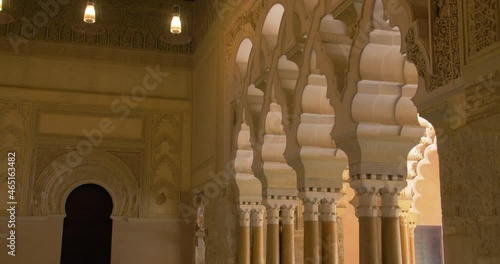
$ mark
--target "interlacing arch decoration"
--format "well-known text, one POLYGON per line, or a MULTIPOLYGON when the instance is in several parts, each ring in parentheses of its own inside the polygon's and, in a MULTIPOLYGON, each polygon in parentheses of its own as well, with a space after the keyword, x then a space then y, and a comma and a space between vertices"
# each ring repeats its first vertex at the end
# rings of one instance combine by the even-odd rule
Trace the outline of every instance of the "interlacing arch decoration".
POLYGON ((235 180, 240 204, 260 204, 262 200, 262 189, 261 184, 254 175, 251 168, 253 161, 254 150, 252 146, 252 141, 254 141, 254 137, 250 128, 255 121, 252 119, 256 112, 260 112, 260 108, 253 110, 255 103, 259 104, 259 99, 253 97, 258 97, 259 92, 249 87, 250 77, 249 71, 250 71, 251 56, 253 49, 253 42, 248 38, 244 38, 237 50, 234 54, 236 54, 234 72, 233 93, 239 97, 237 103, 238 108, 235 132, 237 136, 233 144, 236 148, 233 152, 234 158, 235 180), (256 96, 252 96, 253 92, 257 92, 256 96))
POLYGON ((335 264, 341 254, 337 239, 336 208, 342 201, 345 170, 349 168, 350 184, 357 194, 353 201, 364 238, 360 240, 360 263, 398 263, 409 258, 401 249, 409 246, 400 237, 399 193, 407 186, 407 159, 409 151, 417 145, 425 130, 419 122, 417 112, 412 100, 422 79, 421 65, 428 66, 427 61, 418 62, 416 52, 426 53, 425 36, 419 21, 426 21, 413 12, 411 0, 395 5, 393 0, 337 1, 318 1, 271 0, 256 3, 250 8, 261 9, 258 21, 250 21, 256 27, 246 27, 238 23, 228 32, 242 31, 233 39, 228 39, 228 46, 236 44, 235 56, 227 64, 233 83, 228 85, 233 93, 236 118, 233 149, 236 162, 235 171, 239 193, 238 202, 240 213, 239 256, 240 263, 249 263, 250 259, 263 261, 266 254, 267 263, 295 263, 295 251, 294 228, 304 226, 304 251, 296 255, 307 263, 318 263, 329 259, 335 264), (263 211, 267 211, 267 237, 262 234, 263 211), (406 45, 407 35, 416 32, 415 41, 406 45), (382 222, 382 238, 377 233, 382 222), (303 208, 303 216, 295 213, 303 208), (267 240, 264 255, 264 236, 267 240), (320 235, 319 230, 327 230, 320 235))

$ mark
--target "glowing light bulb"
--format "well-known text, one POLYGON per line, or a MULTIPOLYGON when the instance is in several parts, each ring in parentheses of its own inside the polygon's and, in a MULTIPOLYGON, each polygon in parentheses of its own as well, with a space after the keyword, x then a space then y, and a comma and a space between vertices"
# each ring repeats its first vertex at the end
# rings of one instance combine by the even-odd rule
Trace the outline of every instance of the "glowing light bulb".
POLYGON ((0 0, 0 11, 2 11, 2 0, 0 0))
POLYGON ((174 34, 180 34, 182 31, 182 26, 180 18, 180 6, 175 6, 173 7, 173 11, 172 18, 170 28, 170 32, 174 34))
POLYGON ((180 18, 179 16, 173 16, 171 23, 171 27, 170 29, 171 33, 176 34, 178 34, 182 32, 182 27, 181 23, 180 18))
POLYGON ((86 23, 95 23, 96 19, 95 4, 92 2, 87 2, 87 4, 84 15, 83 21, 86 23))

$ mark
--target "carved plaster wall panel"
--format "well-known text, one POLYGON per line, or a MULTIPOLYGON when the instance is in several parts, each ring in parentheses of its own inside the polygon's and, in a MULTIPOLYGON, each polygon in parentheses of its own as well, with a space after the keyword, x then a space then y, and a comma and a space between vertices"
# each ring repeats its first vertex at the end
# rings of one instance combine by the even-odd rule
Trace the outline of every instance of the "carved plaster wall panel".
POLYGON ((180 200, 181 169, 182 140, 182 128, 183 118, 181 113, 164 113, 162 114, 153 114, 152 119, 152 129, 150 141, 150 156, 151 161, 150 170, 148 173, 149 177, 148 196, 148 214, 153 217, 170 216, 174 216, 178 215, 178 204, 180 200))
POLYGON ((425 60, 423 51, 417 46, 414 29, 410 29, 406 37, 406 41, 408 45, 408 58, 416 64, 420 76, 424 77, 426 90, 430 92, 461 76, 461 66, 460 37, 459 32, 460 28, 459 21, 459 12, 458 1, 452 0, 444 0, 440 1, 432 1, 430 22, 431 20, 431 64, 432 72, 425 71, 426 67, 424 63, 425 60))
POLYGON ((465 15, 464 19, 465 25, 464 24, 466 40, 466 61, 481 54, 490 47, 494 45, 497 47, 500 40, 500 27, 499 12, 500 4, 499 0, 470 0, 462 2, 465 15))
POLYGON ((142 153, 144 149, 144 121, 145 115, 132 115, 129 119, 121 120, 112 116, 106 108, 93 107, 92 111, 80 109, 75 107, 35 104, 32 140, 36 143, 33 152, 34 163, 31 169, 30 190, 30 215, 64 214, 64 203, 67 196, 73 189, 82 184, 91 183, 98 184, 106 188, 114 200, 114 216, 138 217, 140 208, 142 177, 144 169, 144 161, 142 153), (117 130, 129 130, 126 132, 114 133, 107 128, 113 127, 117 130))
POLYGON ((26 207, 23 196, 26 195, 26 177, 31 162, 29 157, 30 149, 31 106, 26 104, 12 102, 10 103, 0 103, 0 184, 0 196, 2 215, 5 211, 7 203, 7 187, 8 169, 7 161, 9 152, 15 152, 16 157, 14 166, 15 170, 15 200, 19 204, 17 212, 21 213, 26 207))

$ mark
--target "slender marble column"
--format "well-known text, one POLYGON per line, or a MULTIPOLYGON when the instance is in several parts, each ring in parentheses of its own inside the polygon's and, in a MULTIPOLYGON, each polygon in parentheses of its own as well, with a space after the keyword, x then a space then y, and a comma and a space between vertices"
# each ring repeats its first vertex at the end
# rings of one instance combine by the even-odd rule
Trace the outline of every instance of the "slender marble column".
POLYGON ((407 216, 402 215, 400 218, 400 226, 401 242, 402 256, 403 264, 410 264, 409 247, 409 240, 408 229, 407 216))
POLYGON ((378 192, 378 188, 374 187, 368 188, 360 185, 356 190, 357 193, 358 205, 356 212, 359 220, 359 244, 360 264, 381 264, 380 251, 380 244, 378 238, 378 234, 379 210, 377 202, 378 192))
POLYGON ((280 264, 280 241, 279 237, 280 233, 279 226, 279 208, 276 206, 267 206, 267 245, 266 264, 280 264))
POLYGON ((281 208, 282 213, 281 216, 282 223, 281 242, 281 264, 295 264, 295 242, 294 244, 295 237, 294 233, 295 223, 295 205, 288 205, 281 208))
POLYGON ((413 202, 412 192, 410 187, 406 187, 400 194, 398 201, 400 209, 400 215, 399 219, 401 240, 402 260, 402 264, 411 264, 410 260, 409 241, 408 223, 409 219, 409 212, 413 202))
POLYGON ((250 209, 240 209, 240 220, 239 235, 239 239, 238 264, 250 264, 250 209))
POLYGON ((414 239, 415 241, 414 233, 416 226, 416 221, 410 221, 409 226, 409 246, 410 258, 410 262, 411 264, 415 264, 416 263, 415 252, 415 248, 414 239))
POLYGON ((303 197, 304 207, 304 211, 303 215, 304 219, 304 263, 313 264, 319 264, 321 260, 320 251, 320 242, 319 225, 318 200, 314 198, 303 197))
POLYGON ((264 211, 263 207, 258 209, 253 209, 251 214, 252 234, 253 235, 252 240, 252 264, 265 264, 264 253, 264 240, 263 219, 264 211))
POLYGON ((382 222, 382 263, 387 264, 402 264, 402 260, 401 239, 399 219, 400 213, 400 209, 398 203, 399 189, 396 187, 392 188, 385 188, 381 190, 381 196, 382 204, 381 202, 382 222))
POLYGON ((335 201, 331 200, 329 201, 325 200, 320 204, 322 235, 322 244, 323 242, 322 250, 322 264, 338 264, 338 245, 337 222, 336 205, 335 201))

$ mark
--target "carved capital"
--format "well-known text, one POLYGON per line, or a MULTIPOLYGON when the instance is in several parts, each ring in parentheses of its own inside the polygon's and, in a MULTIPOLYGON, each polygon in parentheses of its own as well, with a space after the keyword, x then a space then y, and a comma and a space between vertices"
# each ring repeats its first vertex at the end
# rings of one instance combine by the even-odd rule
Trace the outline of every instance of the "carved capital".
POLYGON ((399 195, 399 191, 397 190, 393 190, 386 188, 384 188, 380 190, 381 202, 381 209, 382 217, 399 217, 400 215, 400 208, 398 202, 399 195))
POLYGON ((337 221, 337 209, 336 202, 331 200, 330 201, 326 200, 323 200, 319 206, 320 210, 321 221, 327 222, 326 221, 332 222, 337 221))
POLYGON ((281 212, 282 212, 281 216, 282 224, 287 225, 293 225, 295 222, 295 214, 296 206, 294 205, 283 205, 281 208, 281 212))
POLYGON ((262 227, 263 225, 264 219, 263 217, 265 212, 265 208, 262 206, 263 207, 253 209, 251 212, 251 223, 253 227, 262 227))
POLYGON ((273 224, 278 225, 279 223, 279 216, 280 208, 278 207, 267 207, 267 224, 273 224))
POLYGON ((250 222, 251 208, 247 207, 240 207, 239 212, 239 223, 241 227, 248 227, 250 226, 250 222))

